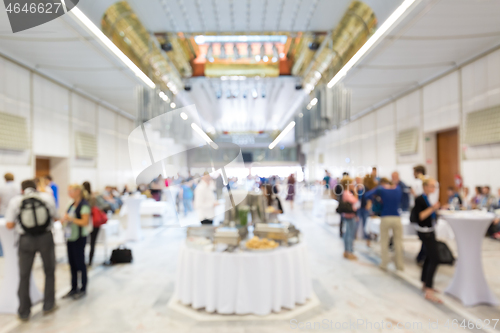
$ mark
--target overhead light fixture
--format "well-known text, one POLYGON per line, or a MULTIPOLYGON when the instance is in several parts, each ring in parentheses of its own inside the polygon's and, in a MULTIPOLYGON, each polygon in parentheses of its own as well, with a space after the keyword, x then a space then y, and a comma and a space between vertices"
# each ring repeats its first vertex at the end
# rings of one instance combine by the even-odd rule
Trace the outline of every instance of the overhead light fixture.
POLYGON ((176 105, 173 101, 170 105, 170 106, 172 109, 176 107, 176 105))
POLYGON ((223 42, 220 47, 220 53, 219 57, 220 59, 224 59, 226 58, 226 54, 225 45, 223 42))
POLYGON ((168 96, 162 91, 160 91, 159 94, 159 96, 163 101, 168 102, 169 100, 168 96))
POLYGON ((183 120, 187 120, 188 119, 188 115, 184 112, 181 112, 180 115, 183 120))
POLYGON ((301 118, 303 117, 303 113, 299 113, 298 115, 300 119, 301 118))
POLYGON ((265 42, 272 43, 279 43, 284 44, 287 42, 288 36, 284 35, 198 35, 194 37, 195 43, 199 45, 209 43, 261 43, 265 42))
POLYGON ((264 62, 268 62, 269 59, 267 55, 266 55, 262 58, 264 62))
POLYGON ((317 104, 318 100, 319 99, 315 98, 311 100, 310 104, 313 106, 315 106, 317 104))
POLYGON ((252 89, 252 96, 255 100, 258 96, 258 93, 256 89, 254 89, 256 88, 252 89))
POLYGON ((69 12, 72 14, 86 27, 114 54, 138 77, 148 86, 153 89, 156 87, 155 83, 131 60, 99 29, 86 15, 81 12, 79 8, 75 7, 69 12))
POLYGON ((234 43, 233 46, 233 56, 235 60, 238 60, 239 58, 239 53, 238 48, 236 43, 234 43))
POLYGON ((347 73, 377 42, 396 22, 409 8, 416 0, 404 0, 403 2, 375 32, 368 40, 356 53, 341 69, 330 81, 327 85, 328 88, 331 88, 347 75, 347 73))
POLYGON ((273 149, 283 138, 289 132, 293 129, 295 125, 295 121, 291 121, 286 127, 278 136, 269 146, 269 149, 273 149))
POLYGON ((193 123, 192 122, 191 127, 213 148, 216 149, 218 149, 218 145, 214 142, 212 140, 197 124, 193 123))
POLYGON ((255 55, 255 59, 258 63, 261 59, 261 56, 259 55, 255 55))
POLYGON ((213 54, 213 47, 211 43, 208 47, 207 51, 206 58, 209 62, 213 62, 214 61, 213 54))

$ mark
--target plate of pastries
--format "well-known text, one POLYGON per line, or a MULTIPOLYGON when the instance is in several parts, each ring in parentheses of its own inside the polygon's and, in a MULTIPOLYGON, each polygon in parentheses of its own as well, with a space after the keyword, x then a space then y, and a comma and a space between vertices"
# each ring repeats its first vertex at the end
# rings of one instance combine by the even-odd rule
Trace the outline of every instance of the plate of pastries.
POLYGON ((255 236, 249 240, 245 243, 245 247, 250 250, 253 251, 265 251, 272 250, 278 247, 279 245, 276 241, 265 238, 260 238, 256 236, 255 236))

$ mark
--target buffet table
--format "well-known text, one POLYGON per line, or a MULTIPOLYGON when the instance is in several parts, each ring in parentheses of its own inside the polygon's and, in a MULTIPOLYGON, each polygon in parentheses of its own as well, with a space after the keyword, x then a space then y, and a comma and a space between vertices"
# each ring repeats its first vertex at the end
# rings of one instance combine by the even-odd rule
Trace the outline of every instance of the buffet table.
MULTIPOLYGON (((19 302, 17 294, 19 283, 18 247, 17 243, 18 236, 14 229, 10 230, 6 228, 6 222, 4 218, 0 218, 0 241, 2 244, 4 255, 4 273, 3 280, 1 281, 0 298, 0 313, 14 314, 18 312, 19 302)), ((30 283, 30 293, 31 301, 34 305, 43 299, 43 296, 36 286, 32 275, 30 283)))
POLYGON ((494 218, 494 214, 488 213, 470 211, 464 212, 445 212, 440 213, 442 219, 446 220, 454 231, 459 255, 454 275, 451 283, 445 291, 447 293, 460 299, 465 306, 471 306, 482 304, 498 305, 499 303, 497 299, 490 289, 485 278, 482 263, 482 245, 486 231, 494 218))
POLYGON ((267 315, 273 312, 280 312, 282 308, 293 309, 296 304, 304 304, 312 295, 312 289, 309 271, 306 246, 302 243, 291 247, 280 247, 274 250, 250 252, 242 251, 233 253, 223 252, 208 252, 183 246, 180 252, 177 272, 176 297, 182 304, 191 306, 195 309, 203 308, 208 312, 216 312, 220 314, 246 314, 267 315))

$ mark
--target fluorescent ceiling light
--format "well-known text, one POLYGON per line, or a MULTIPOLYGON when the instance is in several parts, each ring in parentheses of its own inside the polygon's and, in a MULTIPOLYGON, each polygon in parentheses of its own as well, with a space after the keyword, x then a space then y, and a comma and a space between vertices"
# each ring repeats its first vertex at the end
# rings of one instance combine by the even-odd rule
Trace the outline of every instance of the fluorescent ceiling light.
POLYGON ((347 73, 375 44, 409 8, 416 0, 405 0, 389 17, 381 26, 370 38, 357 52, 342 68, 332 79, 328 84, 328 88, 331 88, 343 78, 347 75, 347 73))
POLYGON ((199 45, 209 43, 261 43, 265 42, 276 43, 280 43, 285 44, 288 37, 285 35, 228 35, 224 36, 210 35, 198 35, 194 37, 195 42, 199 45))
POLYGON ((170 105, 170 106, 172 109, 176 107, 176 105, 173 101, 170 105))
POLYGON ((313 106, 315 106, 317 104, 318 100, 319 99, 315 98, 311 100, 310 104, 313 106))
POLYGON ((295 123, 293 120, 278 136, 269 146, 269 149, 273 149, 283 138, 288 132, 294 128, 295 124, 295 123))
POLYGON ((187 120, 188 119, 188 115, 186 113, 182 112, 181 111, 180 115, 183 120, 187 120))
POLYGON ((141 79, 146 85, 153 89, 156 87, 155 83, 138 67, 106 36, 87 16, 76 7, 74 7, 70 12, 98 38, 101 42, 123 62, 127 67, 133 71, 135 75, 141 79))
POLYGON ((210 137, 196 124, 192 122, 191 127, 213 148, 216 149, 218 149, 218 145, 212 141, 210 137))

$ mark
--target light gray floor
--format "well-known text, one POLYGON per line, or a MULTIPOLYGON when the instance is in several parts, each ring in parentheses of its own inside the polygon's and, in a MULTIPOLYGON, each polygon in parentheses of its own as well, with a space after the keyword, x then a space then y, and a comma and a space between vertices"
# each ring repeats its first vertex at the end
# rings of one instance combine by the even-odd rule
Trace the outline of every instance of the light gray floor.
MULTIPOLYGON (((59 301, 60 310, 46 318, 37 313, 30 322, 13 328, 12 332, 69 332, 73 333, 86 332, 232 332, 292 332, 301 330, 292 328, 289 321, 257 321, 205 322, 201 323, 168 309, 167 305, 174 292, 174 283, 178 250, 185 237, 185 229, 173 226, 146 229, 144 241, 133 245, 134 263, 130 265, 94 268, 89 281, 88 296, 80 301, 64 300, 59 301)), ((327 225, 322 221, 313 217, 310 211, 296 210, 286 215, 287 219, 292 220, 302 232, 309 251, 314 290, 321 303, 319 308, 297 318, 297 322, 309 323, 330 321, 334 324, 360 320, 371 323, 377 332, 376 325, 406 323, 414 328, 400 331, 427 332, 445 331, 443 327, 447 320, 458 319, 461 323, 462 317, 445 305, 435 305, 424 300, 421 291, 406 281, 392 274, 383 272, 377 267, 378 257, 378 245, 368 249, 363 241, 357 241, 356 250, 360 260, 354 262, 343 259, 343 243, 338 234, 338 227, 327 225), (439 321, 440 330, 429 328, 429 321, 439 321)), ((500 297, 500 289, 498 282, 498 262, 500 246, 496 243, 489 243, 485 256, 493 258, 485 261, 488 279, 500 297)), ((412 262, 418 243, 414 242, 405 242, 407 261, 406 274, 418 279, 419 268, 412 262)), ((500 308, 478 307, 473 309, 475 315, 482 319, 500 318, 500 308)), ((67 264, 61 262, 58 266, 58 288, 68 288, 67 264)), ((437 278, 439 289, 450 281, 453 268, 441 269, 437 278)), ((13 320, 14 316, 0 316, 0 326, 13 320)), ((349 327, 338 331, 356 331, 349 327)), ((367 330, 363 325, 358 331, 367 330)))

